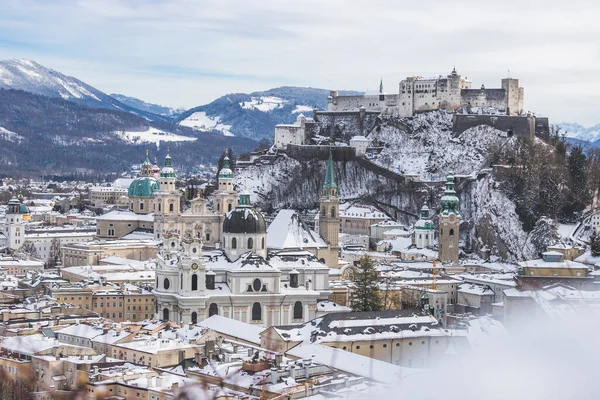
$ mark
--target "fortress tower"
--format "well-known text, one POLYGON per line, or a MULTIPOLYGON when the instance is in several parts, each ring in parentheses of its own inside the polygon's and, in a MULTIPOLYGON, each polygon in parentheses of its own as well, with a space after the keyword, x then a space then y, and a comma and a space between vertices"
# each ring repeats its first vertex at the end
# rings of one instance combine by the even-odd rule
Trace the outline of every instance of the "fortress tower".
POLYGON ((442 263, 451 263, 453 264, 458 262, 459 246, 459 227, 461 218, 459 212, 459 202, 454 185, 454 176, 448 175, 446 182, 446 189, 444 195, 441 200, 442 210, 439 216, 439 258, 442 263))

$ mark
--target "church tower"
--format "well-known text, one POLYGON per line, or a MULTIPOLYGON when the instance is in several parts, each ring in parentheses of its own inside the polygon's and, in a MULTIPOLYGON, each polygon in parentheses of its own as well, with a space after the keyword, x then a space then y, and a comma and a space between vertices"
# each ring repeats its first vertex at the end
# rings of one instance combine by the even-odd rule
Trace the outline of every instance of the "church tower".
POLYGON ((327 250, 318 252, 318 257, 324 259, 326 265, 332 268, 338 268, 339 248, 339 229, 340 225, 339 212, 339 203, 338 188, 335 180, 331 146, 330 145, 324 183, 321 190, 320 203, 320 210, 318 223, 319 225, 319 233, 328 245, 327 250))
POLYGON ((443 263, 457 263, 459 252, 459 227, 461 219, 459 212, 459 201, 455 189, 454 176, 448 175, 446 182, 446 189, 441 201, 442 210, 439 216, 439 260, 443 263))
POLYGON ((419 249, 430 247, 432 247, 434 243, 434 225, 432 221, 429 216, 429 208, 426 204, 422 206, 420 214, 420 218, 415 224, 413 234, 413 244, 419 249))
POLYGON ((238 204, 238 196, 234 188, 234 179, 233 172, 231 168, 231 162, 227 150, 223 162, 223 166, 219 172, 218 177, 218 188, 213 197, 214 201, 213 211, 215 211, 220 214, 225 214, 233 210, 238 204))
POLYGON ((174 169, 172 167, 172 159, 170 155, 170 151, 168 151, 164 166, 160 172, 160 188, 155 194, 155 217, 154 230, 156 239, 160 239, 164 233, 166 231, 175 229, 175 223, 180 211, 180 194, 175 187, 176 177, 174 169))
POLYGON ((9 200, 6 215, 6 221, 4 233, 7 238, 7 244, 9 248, 14 250, 19 248, 24 244, 25 238, 24 239, 25 233, 23 222, 29 221, 30 213, 28 207, 17 198, 15 196, 9 200))

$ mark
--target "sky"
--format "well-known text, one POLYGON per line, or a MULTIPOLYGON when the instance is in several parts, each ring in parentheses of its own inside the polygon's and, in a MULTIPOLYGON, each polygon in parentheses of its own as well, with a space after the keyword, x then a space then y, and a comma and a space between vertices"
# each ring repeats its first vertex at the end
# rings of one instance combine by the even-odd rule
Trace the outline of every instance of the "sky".
POLYGON ((107 93, 120 93, 163 105, 188 108, 207 103, 226 93, 262 90, 284 85, 305 86, 333 89, 376 90, 382 77, 386 92, 397 92, 398 83, 405 77, 447 75, 455 65, 458 72, 473 82, 473 87, 500 87, 500 79, 509 75, 519 79, 525 90, 525 107, 539 115, 548 116, 552 122, 577 122, 587 127, 600 121, 600 2, 593 0, 508 0, 500 1, 478 0, 407 1, 403 0, 237 0, 0 0, 0 59, 27 58, 81 80, 107 93))

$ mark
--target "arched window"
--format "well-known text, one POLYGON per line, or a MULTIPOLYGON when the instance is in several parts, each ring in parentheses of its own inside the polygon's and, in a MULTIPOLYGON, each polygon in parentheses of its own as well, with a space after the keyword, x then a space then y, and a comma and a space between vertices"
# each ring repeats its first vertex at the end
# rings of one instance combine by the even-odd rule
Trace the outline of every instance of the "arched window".
POLYGON ((183 289, 183 274, 180 274, 180 289, 183 289))
POLYGON ((264 249, 265 247, 265 240, 264 236, 261 240, 261 249, 264 249))
POLYGON ((140 202, 140 210, 144 210, 144 203, 142 202, 140 202))
POLYGON ((294 305, 293 316, 294 319, 303 319, 303 307, 301 302, 300 301, 296 301, 294 305))
POLYGON ((217 203, 217 211, 220 211, 220 203, 217 203))
POLYGON ((158 210, 160 213, 161 209, 161 203, 159 203, 158 206, 158 210))
POLYGON ((247 248, 249 249, 253 249, 253 240, 252 238, 248 238, 247 244, 247 248))
POLYGON ((169 310, 168 308, 164 308, 163 311, 163 319, 164 321, 168 321, 169 319, 169 310))
POLYGON ((337 208, 333 207, 331 209, 331 217, 334 218, 336 217, 336 209, 337 208))
POLYGON ((169 211, 172 212, 174 211, 174 204, 170 204, 169 207, 169 211))
POLYGON ((449 234, 450 236, 454 236, 454 229, 450 229, 449 234))
POLYGON ((252 307, 252 320, 255 321, 261 321, 262 319, 262 308, 260 303, 259 302, 255 302, 252 307))
POLYGON ((209 307, 209 317, 213 315, 218 315, 218 305, 215 303, 211 303, 209 307))
POLYGON ((159 284, 159 279, 160 278, 156 277, 156 288, 158 288, 159 284))
POLYGON ((192 276, 191 285, 191 290, 194 291, 198 290, 198 276, 197 274, 193 274, 192 276))
POLYGON ((231 243, 231 247, 232 249, 236 249, 237 247, 237 242, 236 238, 232 238, 231 243))
POLYGON ((324 217, 326 214, 326 210, 325 206, 322 206, 321 211, 321 215, 324 217))
POLYGON ((191 316, 191 320, 192 324, 196 324, 197 322, 197 312, 192 312, 191 316))
POLYGON ((258 279, 254 279, 252 287, 253 287, 253 291, 258 292, 261 290, 262 286, 260 279, 256 278, 258 279))
POLYGON ((232 203, 228 204, 228 212, 232 210, 232 204, 230 204, 232 203))
POLYGON ((170 282, 168 278, 165 278, 163 282, 163 286, 165 290, 168 290, 170 287, 170 282))

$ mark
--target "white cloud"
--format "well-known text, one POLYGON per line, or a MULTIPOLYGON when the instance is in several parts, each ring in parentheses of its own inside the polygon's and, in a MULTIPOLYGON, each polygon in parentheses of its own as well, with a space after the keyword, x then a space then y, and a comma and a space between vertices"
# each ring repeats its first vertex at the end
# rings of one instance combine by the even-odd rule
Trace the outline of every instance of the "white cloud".
POLYGON ((0 5, 0 38, 0 54, 2 58, 26 56, 88 82, 107 92, 118 92, 169 105, 190 107, 207 102, 225 93, 264 89, 283 84, 364 90, 376 88, 382 75, 387 90, 392 91, 403 77, 410 75, 435 75, 448 73, 454 65, 476 85, 497 86, 510 68, 512 76, 519 77, 526 90, 526 108, 550 116, 553 121, 568 120, 591 124, 600 119, 593 111, 597 106, 600 77, 588 71, 600 64, 596 38, 600 36, 600 4, 592 1, 564 2, 555 0, 487 2, 468 0, 446 1, 418 1, 379 0, 371 1, 314 0, 289 2, 280 0, 232 1, 153 0, 55 1, 9 0, 0 5))

